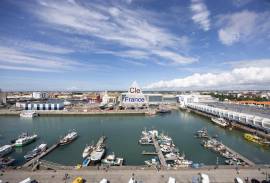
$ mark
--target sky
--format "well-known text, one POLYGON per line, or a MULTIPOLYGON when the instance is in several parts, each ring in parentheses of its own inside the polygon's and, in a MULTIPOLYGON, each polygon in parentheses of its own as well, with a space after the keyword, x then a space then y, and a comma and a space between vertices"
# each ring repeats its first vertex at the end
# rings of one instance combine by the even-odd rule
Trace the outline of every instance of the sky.
POLYGON ((236 89, 245 90, 270 89, 270 0, 264 0, 140 0, 108 0, 104 1, 86 0, 35 0, 0 0, 0 88, 7 91, 12 90, 126 90, 135 79, 144 90, 205 90, 236 89))

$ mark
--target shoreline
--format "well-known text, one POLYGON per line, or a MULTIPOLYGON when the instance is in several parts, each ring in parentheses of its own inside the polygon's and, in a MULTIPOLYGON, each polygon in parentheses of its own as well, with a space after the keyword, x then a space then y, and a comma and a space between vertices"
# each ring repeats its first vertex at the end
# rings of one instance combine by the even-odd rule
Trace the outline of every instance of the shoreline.
MULTIPOLYGON (((146 110, 135 111, 131 110, 123 110, 115 111, 117 110, 105 111, 99 111, 98 110, 94 111, 83 112, 75 111, 38 111, 36 112, 40 115, 38 116, 83 116, 102 115, 119 115, 117 114, 124 115, 144 115, 146 114, 146 110)), ((0 116, 19 116, 21 112, 22 111, 10 111, 4 110, 6 111, 0 110, 0 116)))

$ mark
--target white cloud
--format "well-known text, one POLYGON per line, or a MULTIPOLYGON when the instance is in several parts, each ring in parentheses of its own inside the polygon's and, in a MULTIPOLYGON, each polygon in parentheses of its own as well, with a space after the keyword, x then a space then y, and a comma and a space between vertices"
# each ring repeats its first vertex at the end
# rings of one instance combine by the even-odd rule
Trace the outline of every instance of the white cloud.
POLYGON ((20 70, 36 71, 51 72, 56 72, 63 71, 72 70, 76 68, 83 67, 81 66, 87 67, 87 66, 73 60, 65 59, 55 56, 48 56, 47 54, 43 54, 37 53, 30 49, 30 50, 12 48, 5 46, 0 46, 0 59, 1 69, 20 70))
POLYGON ((210 18, 209 20, 210 13, 207 8, 207 7, 203 1, 204 0, 191 0, 191 4, 190 8, 191 8, 193 14, 192 16, 192 20, 197 24, 205 31, 211 30, 210 29, 210 18))
POLYGON ((120 5, 108 7, 102 6, 93 2, 88 4, 85 2, 83 6, 76 2, 68 3, 70 2, 47 1, 45 5, 41 3, 38 8, 28 10, 31 11, 44 22, 47 23, 49 28, 56 29, 63 32, 86 36, 86 38, 92 39, 93 37, 106 45, 113 43, 120 47, 133 52, 138 52, 138 50, 142 52, 149 53, 147 58, 151 58, 153 55, 170 63, 186 64, 191 63, 192 59, 183 55, 183 50, 188 47, 189 41, 188 37, 174 34, 163 28, 153 24, 146 18, 148 17, 138 11, 130 9, 126 7, 121 7, 120 5), (179 60, 175 61, 175 56, 172 58, 167 54, 159 54, 160 50, 169 51, 178 56, 179 60))
POLYGON ((232 66, 237 68, 248 67, 270 67, 270 59, 257 59, 255 60, 248 60, 232 61, 224 62, 224 64, 228 64, 232 66))
MULTIPOLYGON (((246 67, 244 68, 236 68, 232 70, 227 72, 217 73, 206 73, 204 74, 196 73, 190 76, 182 78, 170 80, 171 81, 161 81, 153 83, 145 87, 147 89, 178 89, 183 88, 194 89, 204 89, 208 88, 212 89, 225 88, 233 88, 241 86, 242 87, 247 87, 251 85, 255 88, 261 86, 267 87, 270 82, 270 67, 246 67)), ((248 89, 254 89, 253 87, 248 89)))
POLYGON ((258 13, 250 11, 241 11, 243 12, 238 12, 233 14, 225 15, 220 17, 219 24, 221 24, 221 27, 218 32, 218 35, 221 42, 226 45, 231 45, 238 42, 243 41, 247 41, 252 38, 257 37, 260 35, 265 33, 268 34, 270 33, 270 24, 268 20, 270 14, 268 13, 258 13))

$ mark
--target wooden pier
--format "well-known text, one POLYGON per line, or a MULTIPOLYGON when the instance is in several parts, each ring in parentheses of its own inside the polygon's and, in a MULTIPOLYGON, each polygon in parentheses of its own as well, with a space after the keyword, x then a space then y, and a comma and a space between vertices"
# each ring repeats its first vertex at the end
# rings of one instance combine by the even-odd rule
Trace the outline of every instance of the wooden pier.
POLYGON ((152 152, 142 151, 142 155, 158 155, 158 153, 156 152, 152 152))
POLYGON ((230 148, 223 144, 225 146, 226 150, 235 155, 236 155, 236 157, 244 162, 248 165, 251 166, 255 166, 255 163, 250 160, 247 158, 238 153, 230 148))
POLYGON ((155 136, 156 135, 152 135, 152 140, 158 156, 160 161, 160 163, 163 168, 167 168, 167 164, 163 154, 161 150, 157 140, 155 136))
POLYGON ((47 155, 47 154, 51 152, 59 146, 59 143, 57 143, 53 145, 45 151, 39 155, 27 162, 21 167, 26 168, 32 165, 34 167, 36 163, 38 163, 40 159, 47 155))

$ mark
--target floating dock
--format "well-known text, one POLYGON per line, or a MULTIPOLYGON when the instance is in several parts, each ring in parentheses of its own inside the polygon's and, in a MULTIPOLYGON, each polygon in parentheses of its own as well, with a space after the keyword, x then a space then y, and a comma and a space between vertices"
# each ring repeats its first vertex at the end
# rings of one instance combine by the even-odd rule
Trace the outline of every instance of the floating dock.
POLYGON ((57 143, 53 145, 45 151, 39 155, 27 162, 21 167, 26 168, 32 165, 33 165, 33 168, 37 162, 40 162, 38 161, 49 153, 51 152, 59 146, 59 143, 57 143))
POLYGON ((142 151, 142 155, 158 155, 158 153, 156 152, 152 152, 142 151))
POLYGON ((154 135, 152 135, 152 139, 154 146, 156 150, 156 152, 160 161, 160 163, 163 168, 167 168, 167 164, 164 156, 161 150, 157 140, 154 135))
POLYGON ((223 144, 225 146, 226 150, 235 155, 239 158, 238 159, 242 160, 244 162, 250 166, 255 166, 255 163, 250 160, 242 155, 236 152, 230 148, 223 144))

